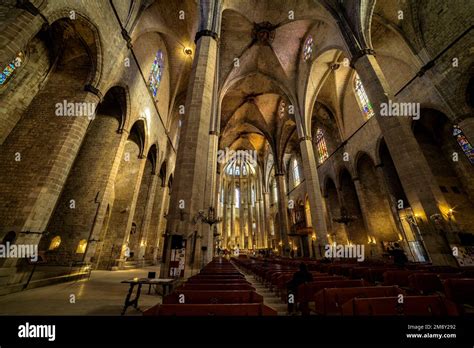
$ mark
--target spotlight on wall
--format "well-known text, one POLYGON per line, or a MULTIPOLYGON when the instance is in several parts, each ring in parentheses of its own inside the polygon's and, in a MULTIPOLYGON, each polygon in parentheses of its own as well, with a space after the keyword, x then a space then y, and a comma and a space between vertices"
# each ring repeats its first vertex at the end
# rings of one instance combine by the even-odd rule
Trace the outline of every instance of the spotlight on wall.
POLYGON ((188 47, 185 47, 183 51, 184 51, 185 55, 190 56, 192 55, 192 49, 188 47))
POLYGON ((144 110, 145 117, 149 120, 151 116, 151 113, 149 108, 147 106, 144 110))

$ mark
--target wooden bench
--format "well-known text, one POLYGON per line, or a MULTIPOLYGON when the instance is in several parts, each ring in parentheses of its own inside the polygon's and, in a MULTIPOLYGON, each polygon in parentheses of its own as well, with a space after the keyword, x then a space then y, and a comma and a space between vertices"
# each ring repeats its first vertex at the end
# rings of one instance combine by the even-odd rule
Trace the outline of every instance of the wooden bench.
POLYGON ((418 273, 416 272, 421 273, 420 271, 408 270, 387 270, 383 275, 383 285, 389 286, 390 285, 397 285, 401 287, 408 287, 409 285, 409 281, 408 277, 413 274, 418 273))
POLYGON ((367 285, 366 281, 360 280, 337 280, 319 281, 320 280, 313 282, 300 285, 297 290, 296 300, 299 304, 303 315, 309 315, 309 302, 313 300, 316 293, 323 289, 328 288, 339 288, 358 287, 362 287, 367 285))
POLYGON ((189 290, 181 289, 183 290, 178 290, 167 296, 163 300, 163 304, 214 304, 237 303, 245 304, 246 303, 263 303, 263 297, 254 291, 248 290, 239 291, 241 290, 189 290))
POLYGON ((271 308, 263 304, 163 304, 161 305, 157 305, 147 310, 142 314, 145 316, 276 316, 277 312, 271 308))
POLYGON ((222 284, 222 283, 235 285, 240 284, 250 284, 249 282, 244 279, 237 280, 235 279, 210 279, 204 278, 206 279, 200 278, 189 278, 186 282, 186 283, 193 284, 201 284, 214 283, 218 283, 222 284))
POLYGON ((321 290, 315 294, 314 298, 315 304, 315 313, 322 315, 342 315, 342 305, 353 298, 368 298, 397 296, 399 294, 407 294, 403 290, 396 286, 372 286, 370 287, 340 288, 328 288, 321 290))
POLYGON ((255 288, 248 284, 235 284, 217 283, 197 284, 189 283, 185 283, 178 289, 184 288, 187 290, 251 290, 255 291, 255 288))
POLYGON ((399 297, 363 298, 355 298, 342 305, 342 314, 348 316, 395 316, 399 315, 416 316, 455 316, 459 315, 458 311, 454 303, 440 296, 403 296, 403 303, 399 303, 399 297))
POLYGON ((443 288, 441 280, 437 274, 433 273, 415 273, 408 276, 408 284, 409 288, 414 290, 420 295, 432 294, 442 290, 443 288))
POLYGON ((444 280, 443 285, 445 294, 448 299, 456 303, 460 311, 464 314, 473 314, 472 306, 474 306, 474 279, 470 278, 451 278, 444 280), (467 307, 471 305, 471 308, 467 307))

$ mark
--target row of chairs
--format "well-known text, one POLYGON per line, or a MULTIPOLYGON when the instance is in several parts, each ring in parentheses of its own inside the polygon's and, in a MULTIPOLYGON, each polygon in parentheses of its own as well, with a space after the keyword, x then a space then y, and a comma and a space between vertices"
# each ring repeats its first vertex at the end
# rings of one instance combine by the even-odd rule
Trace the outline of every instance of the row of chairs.
MULTIPOLYGON (((303 315, 313 314, 322 315, 421 315, 427 316, 460 315, 471 315, 474 303, 474 280, 470 271, 461 272, 458 268, 426 265, 410 265, 405 269, 396 268, 392 265, 348 262, 339 262, 324 264, 311 261, 308 265, 314 281, 299 286, 296 293, 296 300, 303 315)), ((254 274, 256 278, 271 290, 279 294, 284 302, 289 300, 286 285, 297 270, 296 260, 286 263, 282 260, 238 259, 234 261, 241 267, 254 274)))
POLYGON ((190 278, 173 292, 163 298, 163 303, 155 306, 144 312, 146 316, 260 316, 273 316, 277 314, 275 310, 263 304, 263 297, 256 292, 254 287, 246 280, 244 275, 231 263, 225 259, 217 258, 203 268, 200 273, 190 278))

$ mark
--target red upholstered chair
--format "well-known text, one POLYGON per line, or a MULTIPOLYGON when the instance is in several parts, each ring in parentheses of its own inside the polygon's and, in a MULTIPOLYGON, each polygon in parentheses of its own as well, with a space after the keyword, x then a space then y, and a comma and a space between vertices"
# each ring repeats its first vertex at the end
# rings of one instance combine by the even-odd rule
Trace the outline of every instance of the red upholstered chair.
POLYGON ((403 296, 403 303, 399 303, 399 297, 363 298, 355 298, 342 305, 342 314, 349 316, 396 316, 400 315, 415 316, 457 316, 459 313, 454 303, 441 296, 403 296))

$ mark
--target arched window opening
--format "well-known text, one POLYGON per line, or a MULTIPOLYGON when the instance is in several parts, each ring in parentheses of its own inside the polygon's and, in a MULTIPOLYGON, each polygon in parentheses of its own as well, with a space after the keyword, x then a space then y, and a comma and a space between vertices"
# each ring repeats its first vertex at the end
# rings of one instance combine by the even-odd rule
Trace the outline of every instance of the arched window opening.
POLYGON ((148 83, 149 83, 149 87, 154 97, 158 96, 157 95, 157 92, 161 81, 163 73, 164 65, 163 53, 161 49, 157 51, 151 70, 148 83))
POLYGON ((277 188, 276 181, 274 181, 272 182, 273 198, 273 202, 276 203, 278 202, 278 193, 277 188))
POLYGON ((318 154, 318 160, 319 164, 321 164, 329 157, 326 143, 324 135, 324 133, 321 128, 318 128, 316 134, 316 143, 318 154))
POLYGON ((460 127, 454 124, 453 129, 453 135, 461 148, 471 164, 474 164, 474 149, 472 145, 466 137, 460 127))
POLYGON ((356 97, 357 99, 362 112, 367 120, 374 116, 374 112, 373 107, 366 93, 360 78, 357 74, 356 76, 354 86, 356 97))
POLYGON ((294 186, 297 186, 301 183, 301 179, 300 174, 298 162, 296 158, 295 159, 294 157, 292 167, 293 165, 293 178, 294 186))
POLYGON ((60 236, 55 236, 51 241, 48 250, 50 250, 50 251, 58 249, 61 243, 61 239, 60 236))
POLYGON ((81 254, 85 253, 86 248, 87 244, 87 241, 85 239, 81 239, 83 240, 80 240, 76 250, 76 253, 81 254))
POLYGON ((311 59, 314 47, 314 43, 313 39, 311 35, 309 35, 306 40, 303 49, 303 60, 306 62, 310 60, 311 59))
POLYGON ((236 208, 240 208, 240 190, 237 188, 235 188, 235 206, 236 208))
POLYGON ((17 70, 21 65, 23 61, 24 57, 22 52, 19 52, 13 60, 5 67, 3 69, 0 74, 0 86, 6 85, 6 84, 15 74, 17 70))

